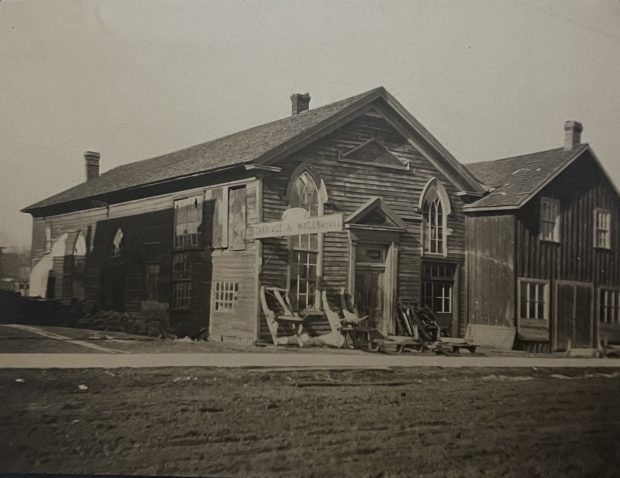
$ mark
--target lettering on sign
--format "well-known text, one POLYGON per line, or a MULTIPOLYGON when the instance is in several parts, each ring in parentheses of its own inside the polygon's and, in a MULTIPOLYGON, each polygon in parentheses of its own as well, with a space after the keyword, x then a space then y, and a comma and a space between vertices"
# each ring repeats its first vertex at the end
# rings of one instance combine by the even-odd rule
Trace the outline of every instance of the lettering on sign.
POLYGON ((329 215, 284 221, 261 223, 254 225, 254 234, 255 238, 264 238, 290 236, 302 234, 311 234, 331 232, 339 232, 344 230, 343 225, 343 214, 331 214, 329 215))

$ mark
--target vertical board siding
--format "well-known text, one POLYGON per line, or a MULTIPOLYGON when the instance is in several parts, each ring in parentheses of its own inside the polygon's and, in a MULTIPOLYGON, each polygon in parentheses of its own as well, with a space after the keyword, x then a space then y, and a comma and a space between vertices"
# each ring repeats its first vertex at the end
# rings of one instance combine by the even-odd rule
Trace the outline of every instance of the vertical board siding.
POLYGON ((515 326, 514 307, 515 274, 514 253, 514 216, 510 214, 502 215, 484 215, 468 216, 467 221, 467 258, 466 265, 468 322, 474 324, 506 326, 510 327, 515 326))
MULTIPOLYGON (((421 221, 416 219, 418 202, 424 187, 430 178, 436 177, 444 184, 450 197, 452 212, 448 219, 448 227, 451 231, 448 237, 448 259, 460 263, 464 262, 464 217, 462 213, 463 203, 456 194, 458 190, 447 178, 383 118, 375 114, 365 114, 282 162, 282 173, 265 176, 263 190, 263 205, 264 221, 278 221, 288 206, 287 188, 292 174, 301 164, 306 164, 324 181, 328 195, 325 213, 342 213, 346 216, 352 213, 371 197, 382 197, 391 209, 407 222, 407 230, 400 235, 397 296, 399 301, 411 304, 420 302, 421 274, 420 270, 421 256, 421 221), (363 163, 342 162, 338 157, 372 138, 377 138, 399 158, 409 165, 409 170, 392 169, 363 163)), ((322 286, 331 293, 347 285, 349 264, 349 238, 347 232, 324 234, 322 286)), ((288 254, 286 239, 265 239, 263 243, 263 267, 261 273, 261 283, 267 286, 286 287, 288 254)), ((459 317, 464 313, 464 292, 462 286, 458 292, 459 317)), ((261 323, 261 337, 270 337, 263 317, 261 323)))
POLYGON ((566 280, 593 283, 597 285, 620 286, 620 205, 615 192, 592 158, 587 155, 578 160, 568 168, 517 213, 518 276, 550 280, 566 280), (555 243, 539 240, 540 197, 549 197, 560 200, 560 243, 555 243), (594 208, 603 208, 611 211, 611 250, 606 250, 594 248, 594 208))

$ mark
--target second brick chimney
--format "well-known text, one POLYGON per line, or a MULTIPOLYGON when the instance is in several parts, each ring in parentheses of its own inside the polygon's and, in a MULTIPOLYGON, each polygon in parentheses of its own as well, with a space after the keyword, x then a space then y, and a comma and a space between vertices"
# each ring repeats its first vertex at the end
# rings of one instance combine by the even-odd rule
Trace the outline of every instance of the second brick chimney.
POLYGON ((308 110, 311 97, 310 97, 309 93, 299 94, 301 93, 296 93, 291 95, 292 109, 292 116, 308 110))
POLYGON ((576 121, 570 120, 571 121, 566 121, 564 127, 565 133, 564 150, 569 151, 571 150, 581 143, 581 133, 583 129, 582 124, 576 121))
POLYGON ((87 182, 99 177, 100 153, 91 151, 86 151, 84 154, 86 177, 87 182))

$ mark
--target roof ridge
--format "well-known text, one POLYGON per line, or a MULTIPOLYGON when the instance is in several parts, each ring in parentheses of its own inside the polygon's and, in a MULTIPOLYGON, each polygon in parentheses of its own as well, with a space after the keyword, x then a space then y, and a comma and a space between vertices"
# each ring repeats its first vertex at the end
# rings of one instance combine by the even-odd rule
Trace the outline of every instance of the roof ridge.
MULTIPOLYGON (((275 124, 282 121, 289 120, 295 116, 289 115, 273 120, 255 125, 245 129, 240 130, 202 142, 161 154, 119 165, 109 170, 105 171, 102 175, 126 166, 133 165, 159 158, 176 153, 190 150, 197 147, 205 146, 211 143, 229 138, 239 134, 244 134, 250 132, 255 129, 275 124)), ((354 100, 360 99, 381 90, 385 90, 384 86, 380 86, 370 90, 336 101, 322 105, 316 108, 310 109, 297 114, 302 116, 306 113, 318 112, 326 108, 331 107, 354 100)))
MULTIPOLYGON (((557 148, 553 148, 545 150, 537 151, 521 154, 514 156, 505 157, 492 160, 479 161, 467 163, 461 163, 467 167, 474 165, 493 163, 510 160, 517 159, 527 156, 532 156, 532 155, 548 153, 555 151, 562 150, 562 146, 557 148)), ((584 143, 579 145, 580 147, 588 144, 584 143)))

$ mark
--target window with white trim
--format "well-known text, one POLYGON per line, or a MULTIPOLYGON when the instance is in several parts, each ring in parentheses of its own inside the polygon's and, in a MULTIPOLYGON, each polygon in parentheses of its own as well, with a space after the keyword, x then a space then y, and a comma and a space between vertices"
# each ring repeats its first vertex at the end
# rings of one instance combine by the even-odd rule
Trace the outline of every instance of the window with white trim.
POLYGON ((609 210, 598 208, 594 210, 594 243, 596 248, 611 249, 611 215, 609 210))
POLYGON ((195 248, 199 246, 199 229, 202 223, 203 213, 203 196, 194 196, 174 201, 174 207, 175 211, 174 222, 175 231, 174 236, 174 248, 178 249, 195 248))
POLYGON ((549 198, 541 198, 540 205, 540 239, 544 241, 560 242, 560 203, 558 200, 549 198))
POLYGON ((548 320, 549 301, 548 284, 546 281, 530 279, 519 279, 519 317, 522 319, 548 320))
POLYGON ((620 291, 618 290, 600 288, 599 305, 599 321, 602 323, 620 323, 620 291))
POLYGON ((423 266, 422 283, 422 304, 437 313, 452 313, 453 286, 456 267, 450 263, 425 263, 423 266))
MULTIPOLYGON (((307 234, 294 236, 289 237, 289 295, 294 310, 301 310, 314 309, 317 304, 318 297, 316 292, 318 277, 317 271, 319 251, 319 234, 307 234)), ((294 179, 289 192, 289 204, 291 208, 301 208, 307 210, 310 216, 317 216, 322 214, 322 206, 317 183, 307 171, 303 171, 294 179)))

